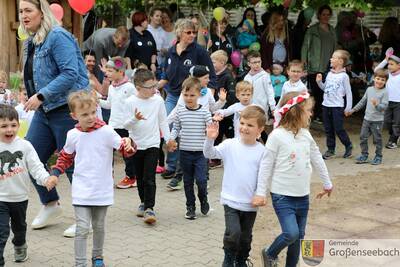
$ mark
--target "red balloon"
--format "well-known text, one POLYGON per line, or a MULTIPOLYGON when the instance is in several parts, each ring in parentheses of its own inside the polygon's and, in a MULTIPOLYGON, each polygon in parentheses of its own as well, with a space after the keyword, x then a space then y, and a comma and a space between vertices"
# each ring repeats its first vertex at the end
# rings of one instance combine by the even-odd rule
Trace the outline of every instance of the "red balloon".
POLYGON ((290 4, 291 4, 291 0, 284 0, 283 5, 285 8, 289 8, 290 4))
POLYGON ((72 9, 78 13, 82 15, 84 15, 90 10, 91 10, 95 3, 95 0, 68 0, 69 3, 72 9))
POLYGON ((59 21, 61 21, 64 15, 64 11, 61 5, 57 4, 58 3, 54 3, 50 5, 50 8, 55 18, 59 21))

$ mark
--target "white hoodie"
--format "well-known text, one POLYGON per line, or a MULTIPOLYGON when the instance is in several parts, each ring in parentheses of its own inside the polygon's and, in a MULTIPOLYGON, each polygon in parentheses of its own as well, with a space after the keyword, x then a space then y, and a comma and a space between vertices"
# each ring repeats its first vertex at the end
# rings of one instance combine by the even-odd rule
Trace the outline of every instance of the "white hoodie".
POLYGON ((275 110, 275 105, 276 105, 274 97, 274 92, 270 77, 270 75, 266 71, 262 70, 261 71, 253 75, 249 72, 245 77, 244 80, 250 82, 253 86, 253 94, 252 103, 261 106, 267 113, 269 107, 272 111, 275 110))

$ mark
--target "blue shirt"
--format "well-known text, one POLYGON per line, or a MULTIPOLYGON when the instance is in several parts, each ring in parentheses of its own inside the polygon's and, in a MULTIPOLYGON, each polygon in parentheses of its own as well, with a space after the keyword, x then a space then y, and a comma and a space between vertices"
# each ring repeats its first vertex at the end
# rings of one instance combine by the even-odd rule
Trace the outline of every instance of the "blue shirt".
POLYGON ((278 76, 271 74, 270 76, 272 85, 274 90, 274 93, 275 97, 281 97, 283 84, 287 81, 287 78, 283 75, 278 75, 278 76), (275 81, 279 81, 278 83, 275 81))
POLYGON ((285 46, 285 45, 281 40, 277 39, 275 40, 273 51, 273 63, 282 63, 286 61, 287 52, 285 46))

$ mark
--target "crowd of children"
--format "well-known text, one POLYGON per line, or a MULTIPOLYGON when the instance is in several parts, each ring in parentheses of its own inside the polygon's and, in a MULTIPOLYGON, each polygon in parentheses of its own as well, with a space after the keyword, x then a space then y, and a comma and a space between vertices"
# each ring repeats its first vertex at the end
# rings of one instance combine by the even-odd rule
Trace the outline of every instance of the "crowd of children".
MULTIPOLYGON (((85 91, 74 92, 69 96, 68 103, 72 118, 79 122, 76 127, 68 132, 66 143, 50 173, 44 168, 31 144, 17 136, 21 118, 29 121, 32 115, 24 111, 25 92, 21 89, 17 98, 7 89, 7 75, 0 71, 0 143, 8 164, 2 162, 0 173, 0 206, 8 212, 0 212, 0 266, 4 266, 3 251, 10 232, 10 220, 14 235, 15 261, 20 262, 27 260, 26 229, 26 214, 28 199, 29 174, 41 184, 50 189, 57 185, 57 177, 73 164, 75 165, 71 189, 76 222, 75 237, 75 266, 86 266, 86 243, 89 230, 93 228, 92 266, 103 266, 103 246, 105 238, 105 216, 114 199, 113 164, 113 150, 120 150, 124 159, 126 176, 116 187, 125 188, 136 183, 140 200, 136 215, 151 225, 157 221, 155 210, 157 165, 163 163, 160 153, 163 138, 169 151, 179 150, 186 201, 186 219, 196 220, 195 182, 197 186, 201 214, 208 215, 210 208, 208 201, 207 176, 211 163, 224 164, 220 202, 224 206, 225 222, 223 267, 246 266, 251 248, 252 232, 258 208, 266 204, 266 192, 270 192, 273 206, 283 231, 268 248, 262 250, 264 266, 275 266, 278 254, 288 246, 286 266, 296 266, 299 257, 300 239, 304 238, 309 204, 311 165, 316 168, 323 182, 323 190, 317 197, 331 194, 333 187, 324 161, 335 156, 335 134, 345 147, 344 159, 352 155, 353 146, 343 124, 345 118, 367 106, 360 134, 361 155, 356 158, 356 163, 368 163, 368 137, 373 134, 376 149, 372 164, 382 164, 382 130, 384 122, 390 126, 390 138, 386 148, 395 148, 400 134, 400 94, 397 89, 399 85, 400 58, 392 54, 376 67, 373 86, 369 87, 360 101, 353 107, 350 81, 345 68, 350 56, 346 50, 336 50, 331 57, 331 69, 325 79, 318 73, 316 81, 323 92, 323 114, 327 151, 322 155, 309 130, 314 102, 301 78, 304 76, 304 64, 296 60, 289 62, 285 77, 282 65, 273 65, 271 74, 262 69, 261 54, 251 50, 246 58, 251 71, 237 85, 227 67, 228 58, 225 52, 219 50, 210 55, 217 74, 217 89, 208 89, 209 70, 206 66, 194 65, 182 85, 182 92, 177 105, 168 117, 158 83, 152 71, 138 68, 130 78, 126 73, 126 63, 122 57, 111 58, 105 65, 105 74, 110 83, 107 99, 98 99, 98 95, 85 91), (98 117, 99 107, 111 110, 108 125, 98 117), (268 120, 274 118, 274 128, 268 136, 265 132, 268 120), (19 105, 13 108, 18 97, 19 105), (388 63, 388 71, 383 69, 388 63)), ((251 34, 251 23, 245 21, 239 40, 244 43, 251 34)))

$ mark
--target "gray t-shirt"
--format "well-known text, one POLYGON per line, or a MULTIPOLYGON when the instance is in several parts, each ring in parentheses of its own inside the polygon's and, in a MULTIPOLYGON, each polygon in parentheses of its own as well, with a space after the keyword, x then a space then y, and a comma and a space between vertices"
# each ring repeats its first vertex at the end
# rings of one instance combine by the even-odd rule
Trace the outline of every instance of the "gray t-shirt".
POLYGON ((366 107, 364 119, 370 121, 384 121, 384 112, 388 105, 388 97, 387 93, 386 88, 381 89, 377 89, 371 85, 366 91, 362 98, 352 110, 354 112, 358 111, 366 105, 366 107), (374 106, 371 101, 373 99, 378 99, 378 105, 374 106))

